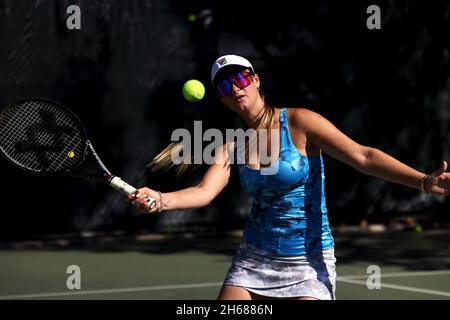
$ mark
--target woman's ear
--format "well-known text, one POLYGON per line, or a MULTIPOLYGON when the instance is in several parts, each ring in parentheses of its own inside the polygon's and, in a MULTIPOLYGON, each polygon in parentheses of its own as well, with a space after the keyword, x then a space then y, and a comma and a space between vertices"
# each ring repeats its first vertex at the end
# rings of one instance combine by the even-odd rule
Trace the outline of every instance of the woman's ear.
POLYGON ((253 78, 254 77, 255 86, 259 89, 260 87, 260 81, 259 76, 258 74, 254 74, 253 78))

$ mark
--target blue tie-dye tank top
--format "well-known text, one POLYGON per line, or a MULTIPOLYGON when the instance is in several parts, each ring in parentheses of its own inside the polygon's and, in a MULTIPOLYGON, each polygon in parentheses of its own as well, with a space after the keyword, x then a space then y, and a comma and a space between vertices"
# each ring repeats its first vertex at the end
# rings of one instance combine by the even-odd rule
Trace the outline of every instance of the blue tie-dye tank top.
POLYGON ((241 184, 246 192, 253 197, 252 209, 244 228, 244 241, 279 256, 294 255, 302 255, 320 252, 333 247, 334 242, 329 225, 326 206, 324 180, 325 180, 323 160, 321 155, 308 157, 301 154, 291 140, 285 108, 280 110, 280 152, 277 162, 270 168, 252 169, 242 162, 238 162, 238 166, 241 184))

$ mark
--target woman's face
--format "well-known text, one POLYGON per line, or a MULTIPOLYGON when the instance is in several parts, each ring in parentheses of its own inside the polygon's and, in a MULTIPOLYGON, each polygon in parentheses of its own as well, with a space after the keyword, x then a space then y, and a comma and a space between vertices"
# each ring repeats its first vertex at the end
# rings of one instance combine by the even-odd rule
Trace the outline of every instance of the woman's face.
POLYGON ((237 112, 251 109, 256 103, 260 97, 259 89, 260 85, 259 76, 256 74, 252 74, 252 82, 247 86, 241 89, 233 84, 231 92, 229 95, 220 98, 221 102, 233 111, 237 112))

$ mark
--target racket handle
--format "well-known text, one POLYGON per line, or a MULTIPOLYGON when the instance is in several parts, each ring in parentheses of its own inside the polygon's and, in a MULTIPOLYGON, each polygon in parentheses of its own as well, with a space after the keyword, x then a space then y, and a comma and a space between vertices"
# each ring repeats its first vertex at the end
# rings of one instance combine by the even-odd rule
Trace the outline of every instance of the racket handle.
MULTIPOLYGON (((137 189, 127 183, 120 178, 120 177, 115 176, 109 181, 109 185, 115 189, 127 195, 133 194, 137 192, 137 189)), ((151 210, 156 204, 156 200, 148 196, 147 197, 148 206, 151 210)))

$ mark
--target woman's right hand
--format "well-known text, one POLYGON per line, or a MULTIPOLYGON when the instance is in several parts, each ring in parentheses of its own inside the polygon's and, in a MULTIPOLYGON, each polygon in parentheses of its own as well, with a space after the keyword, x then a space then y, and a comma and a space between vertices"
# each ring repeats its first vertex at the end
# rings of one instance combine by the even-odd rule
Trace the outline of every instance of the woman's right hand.
POLYGON ((131 202, 140 212, 147 213, 156 213, 162 211, 162 207, 161 194, 156 191, 146 187, 137 189, 135 193, 128 195, 128 198, 131 202), (150 210, 148 207, 148 196, 156 200, 156 204, 150 210))

